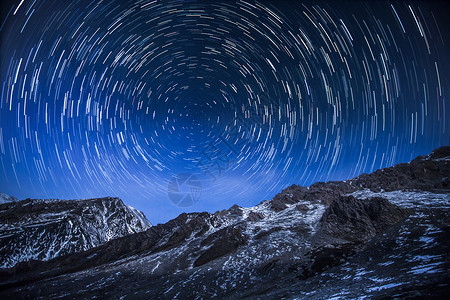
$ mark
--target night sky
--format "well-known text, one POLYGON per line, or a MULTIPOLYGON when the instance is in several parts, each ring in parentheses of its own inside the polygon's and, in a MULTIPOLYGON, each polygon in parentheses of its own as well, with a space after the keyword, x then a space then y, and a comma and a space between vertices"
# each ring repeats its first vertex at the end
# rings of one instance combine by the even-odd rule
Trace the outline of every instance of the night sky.
POLYGON ((317 181, 342 180, 412 159, 450 142, 449 70, 450 66, 449 6, 443 2, 331 1, 68 1, 19 0, 1 3, 0 144, 0 191, 21 198, 53 198, 74 199, 117 195, 126 203, 144 212, 152 223, 164 222, 183 212, 221 210, 233 205, 250 206, 270 198, 291 184, 309 185, 317 181))

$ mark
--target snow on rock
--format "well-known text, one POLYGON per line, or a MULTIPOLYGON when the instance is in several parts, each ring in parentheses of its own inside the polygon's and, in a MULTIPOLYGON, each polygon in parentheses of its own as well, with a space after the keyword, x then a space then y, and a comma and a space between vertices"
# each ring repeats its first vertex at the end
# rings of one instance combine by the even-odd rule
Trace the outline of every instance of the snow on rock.
POLYGON ((384 191, 374 192, 368 189, 358 191, 348 194, 354 196, 355 198, 366 199, 376 197, 382 197, 388 199, 392 203, 397 205, 401 207, 410 208, 424 207, 443 208, 450 208, 450 193, 435 193, 424 191, 417 190, 415 191, 400 191, 402 190, 388 192, 384 191))
POLYGON ((10 196, 0 192, 0 204, 6 203, 14 201, 17 201, 17 198, 10 196))
POLYGON ((88 250, 116 238, 146 230, 152 226, 141 212, 124 204, 120 199, 109 197, 83 200, 31 199, 0 204, 0 268, 10 268, 22 261, 37 260, 49 260, 56 257, 71 253, 88 250))

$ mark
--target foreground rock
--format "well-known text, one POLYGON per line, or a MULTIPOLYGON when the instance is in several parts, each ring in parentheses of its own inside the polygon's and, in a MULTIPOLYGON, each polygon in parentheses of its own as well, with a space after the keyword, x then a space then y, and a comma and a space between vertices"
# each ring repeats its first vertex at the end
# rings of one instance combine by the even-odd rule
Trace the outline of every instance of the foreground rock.
POLYGON ((390 203, 386 198, 376 197, 365 200, 358 199, 352 196, 341 196, 332 202, 323 215, 320 221, 320 226, 322 231, 327 234, 334 237, 347 240, 353 243, 360 243, 365 242, 384 230, 402 220, 409 214, 409 211, 390 203))

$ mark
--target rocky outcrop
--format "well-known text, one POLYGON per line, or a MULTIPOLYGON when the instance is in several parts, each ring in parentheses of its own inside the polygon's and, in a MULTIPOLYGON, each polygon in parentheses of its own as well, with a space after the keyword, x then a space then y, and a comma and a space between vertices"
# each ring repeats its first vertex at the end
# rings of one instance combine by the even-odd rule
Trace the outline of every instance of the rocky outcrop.
POLYGON ((389 168, 382 169, 370 174, 363 174, 349 181, 351 186, 358 189, 367 188, 373 191, 379 191, 383 190, 387 191, 400 190, 425 190, 429 191, 446 190, 450 190, 450 146, 444 146, 434 150, 431 154, 424 156, 420 156, 416 158, 409 163, 402 163, 389 168))
POLYGON ((347 258, 356 253, 360 246, 378 234, 407 217, 411 212, 411 210, 402 208, 390 203, 387 199, 379 197, 375 197, 363 200, 350 196, 341 195, 331 202, 322 215, 318 223, 316 233, 310 240, 315 245, 304 254, 304 258, 300 263, 296 263, 290 267, 295 273, 297 278, 304 280, 332 267, 345 262, 347 258))
POLYGON ((312 203, 317 202, 328 204, 332 202, 337 196, 355 191, 356 189, 346 182, 331 181, 329 182, 317 182, 308 187, 303 187, 295 184, 285 189, 270 200, 271 206, 272 209, 277 212, 282 211, 290 205, 304 201, 312 203))
POLYGON ((197 267, 207 263, 217 258, 231 253, 237 249, 240 246, 244 245, 247 241, 247 237, 243 234, 240 226, 233 227, 226 227, 210 235, 199 244, 203 247, 207 247, 207 250, 202 253, 194 262, 193 266, 197 267))
POLYGON ((443 190, 445 191, 450 190, 450 146, 443 146, 433 151, 431 154, 417 157, 409 163, 401 163, 389 168, 380 169, 370 174, 363 174, 355 178, 345 181, 317 182, 308 187, 299 186, 295 184, 285 189, 270 200, 272 209, 277 212, 285 209, 290 205, 299 202, 303 200, 312 202, 319 201, 326 204, 330 204, 333 200, 342 195, 354 192, 358 190, 367 189, 374 191, 414 190, 437 191, 443 190))
POLYGON ((411 211, 403 209, 391 203, 385 198, 376 197, 365 200, 358 199, 352 196, 341 196, 333 201, 325 211, 321 219, 319 224, 321 232, 340 239, 343 239, 355 244, 365 242, 390 226, 405 218, 411 211))

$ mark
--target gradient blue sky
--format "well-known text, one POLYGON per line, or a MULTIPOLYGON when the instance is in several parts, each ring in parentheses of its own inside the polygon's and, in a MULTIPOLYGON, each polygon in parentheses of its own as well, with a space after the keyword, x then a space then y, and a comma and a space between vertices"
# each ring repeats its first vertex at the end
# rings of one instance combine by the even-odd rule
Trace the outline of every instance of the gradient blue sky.
POLYGON ((342 180, 412 159, 450 142, 450 129, 448 96, 450 60, 447 5, 441 2, 333 1, 227 1, 218 3, 207 1, 24 1, 2 2, 1 48, 0 151, 0 191, 21 198, 62 198, 69 199, 116 196, 145 213, 152 223, 165 222, 183 212, 221 210, 236 204, 250 206, 270 198, 291 184, 308 185, 317 181, 342 180), (181 173, 195 174, 202 186, 201 197, 190 207, 180 207, 171 202, 167 193, 170 180, 181 173))

